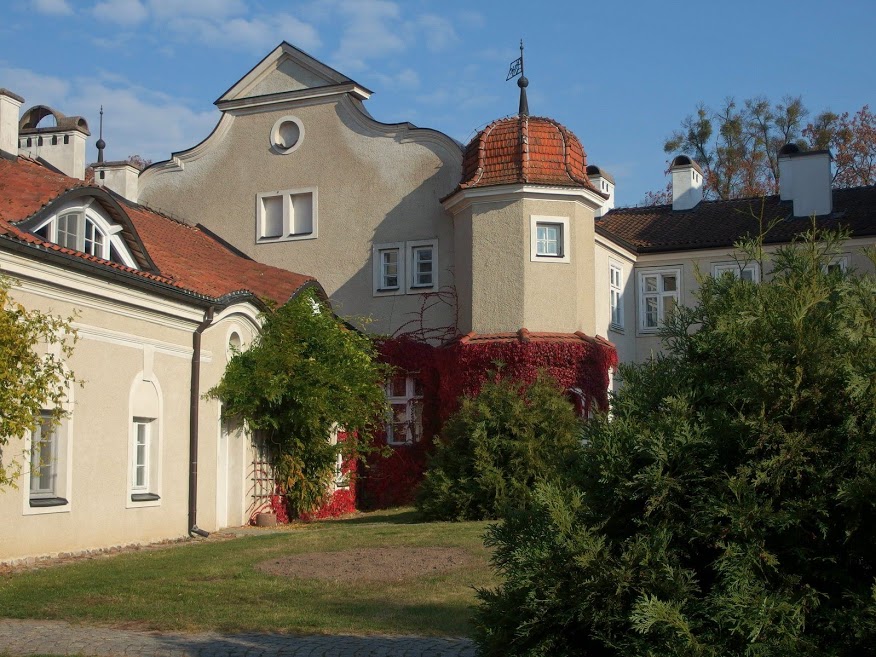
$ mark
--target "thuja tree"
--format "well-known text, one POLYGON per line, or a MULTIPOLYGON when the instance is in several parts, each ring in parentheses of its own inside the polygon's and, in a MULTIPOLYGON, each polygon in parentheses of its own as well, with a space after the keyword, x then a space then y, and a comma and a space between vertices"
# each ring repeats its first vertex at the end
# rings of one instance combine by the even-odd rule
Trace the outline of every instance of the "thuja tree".
POLYGON ((847 273, 825 266, 836 243, 832 236, 809 236, 805 242, 781 249, 772 257, 773 274, 758 285, 730 277, 703 279, 696 308, 679 308, 665 329, 667 354, 644 364, 622 368, 623 387, 612 403, 612 417, 595 418, 583 431, 584 443, 562 482, 539 485, 530 508, 512 513, 488 534, 503 582, 497 589, 480 593, 477 637, 485 655, 715 656, 859 656, 876 654, 876 326, 876 283, 872 274, 847 273))
POLYGON ((524 505, 537 481, 550 479, 575 450, 580 440, 580 424, 573 405, 564 395, 556 380, 541 372, 533 383, 527 384, 509 377, 491 376, 482 386, 477 396, 464 399, 459 410, 448 419, 436 444, 417 496, 417 506, 429 520, 473 520, 498 518, 505 508, 524 505))
POLYGON ((360 445, 367 445, 373 429, 386 418, 386 403, 382 385, 386 377, 385 367, 377 362, 373 344, 367 337, 351 329, 320 303, 312 290, 307 290, 282 306, 263 314, 262 331, 249 348, 233 356, 219 384, 207 394, 223 401, 223 415, 245 420, 251 430, 264 432, 272 457, 278 484, 286 497, 290 512, 297 515, 311 511, 324 501, 333 477, 339 449, 353 454, 360 445), (328 439, 335 426, 345 427, 349 440, 333 446, 328 439))
POLYGON ((76 334, 70 325, 70 320, 36 310, 29 310, 11 298, 9 292, 12 282, 0 275, 0 489, 12 484, 20 471, 22 454, 2 454, 10 438, 23 436, 27 431, 34 429, 43 411, 48 411, 54 424, 64 417, 63 405, 70 387, 74 382, 73 374, 64 363, 71 356, 76 334))

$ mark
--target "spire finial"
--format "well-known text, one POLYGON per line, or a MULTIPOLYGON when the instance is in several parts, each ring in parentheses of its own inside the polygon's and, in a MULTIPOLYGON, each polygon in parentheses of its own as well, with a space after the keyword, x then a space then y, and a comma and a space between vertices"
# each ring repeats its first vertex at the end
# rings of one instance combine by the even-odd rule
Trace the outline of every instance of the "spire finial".
POLYGON ((528 85, 528 80, 524 74, 524 48, 523 41, 521 38, 520 43, 520 57, 511 63, 508 75, 506 81, 511 79, 519 75, 520 77, 517 82, 520 89, 519 115, 528 116, 529 114, 528 103, 526 93, 526 88, 528 85))
POLYGON ((104 140, 102 135, 103 121, 103 108, 101 104, 100 109, 100 117, 99 138, 96 144, 98 150, 98 154, 97 163, 104 163, 104 151, 106 144, 104 140))
POLYGON ((524 49, 523 42, 521 38, 520 43, 520 77, 517 82, 518 86, 520 89, 520 97, 518 114, 522 116, 528 116, 529 114, 528 102, 526 92, 526 88, 528 85, 528 80, 525 76, 524 71, 524 58, 523 53, 524 49))

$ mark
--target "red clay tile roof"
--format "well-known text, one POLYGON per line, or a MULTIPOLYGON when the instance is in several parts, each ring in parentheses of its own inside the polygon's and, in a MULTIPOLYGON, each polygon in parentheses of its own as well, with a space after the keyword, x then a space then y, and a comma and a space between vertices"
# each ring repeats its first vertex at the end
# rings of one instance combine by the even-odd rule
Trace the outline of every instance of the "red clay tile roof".
MULTIPOLYGON (((809 217, 794 218, 792 202, 782 202, 777 195, 760 198, 751 198, 726 201, 703 201, 691 210, 673 211, 671 205, 613 209, 596 222, 596 232, 636 252, 660 252, 695 249, 729 247, 742 237, 758 235, 762 220, 764 227, 776 222, 765 236, 765 243, 788 242, 809 229, 813 223, 809 217)), ((846 227, 855 236, 876 235, 876 186, 833 190, 833 213, 817 219, 819 228, 831 229, 846 227)))
POLYGON ((580 141, 571 131, 552 119, 522 115, 497 120, 478 133, 465 149, 463 160, 463 171, 459 189, 518 183, 582 187, 597 191, 588 178, 586 168, 586 155, 580 141))
POLYGON ((88 187, 99 193, 100 188, 52 171, 27 158, 20 157, 15 161, 0 158, 0 234, 24 243, 76 257, 102 267, 124 272, 201 296, 217 300, 233 293, 249 294, 283 304, 307 283, 315 282, 315 278, 255 262, 236 254, 198 228, 184 224, 139 205, 130 203, 118 196, 114 197, 128 216, 145 248, 158 269, 157 274, 130 268, 51 243, 21 229, 14 224, 32 216, 65 192, 75 188, 88 187))
POLYGON ((573 333, 547 332, 531 332, 524 327, 515 332, 509 332, 482 334, 471 332, 458 338, 456 342, 460 344, 469 344, 491 342, 509 343, 514 342, 527 343, 531 342, 540 343, 570 343, 585 342, 589 344, 596 344, 611 345, 608 341, 599 336, 591 337, 580 331, 573 333))

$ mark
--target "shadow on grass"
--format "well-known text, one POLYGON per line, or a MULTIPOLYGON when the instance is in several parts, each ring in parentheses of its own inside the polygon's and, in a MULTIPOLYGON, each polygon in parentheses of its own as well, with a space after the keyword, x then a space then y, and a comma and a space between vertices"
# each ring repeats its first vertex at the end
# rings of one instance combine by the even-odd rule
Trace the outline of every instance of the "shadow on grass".
POLYGON ((426 522, 418 511, 414 509, 407 508, 402 510, 383 510, 364 513, 355 517, 333 520, 332 522, 338 524, 349 524, 353 525, 364 524, 417 524, 426 522))

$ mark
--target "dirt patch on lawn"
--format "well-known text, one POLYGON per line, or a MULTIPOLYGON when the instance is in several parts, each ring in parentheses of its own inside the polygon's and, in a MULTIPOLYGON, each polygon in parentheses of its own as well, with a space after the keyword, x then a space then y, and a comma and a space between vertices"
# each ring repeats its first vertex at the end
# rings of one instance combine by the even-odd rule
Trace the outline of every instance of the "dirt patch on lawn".
POLYGON ((357 581, 395 581, 413 577, 443 573, 470 564, 476 559, 462 548, 431 547, 427 548, 389 547, 331 552, 297 554, 271 559, 257 564, 256 568, 270 575, 310 579, 357 581))

